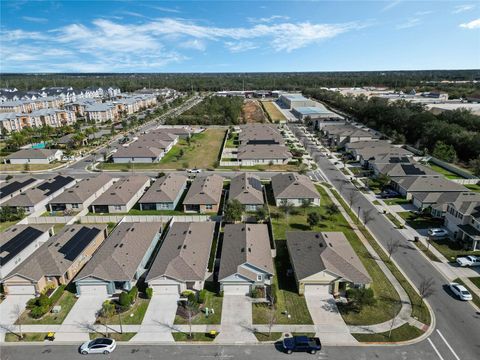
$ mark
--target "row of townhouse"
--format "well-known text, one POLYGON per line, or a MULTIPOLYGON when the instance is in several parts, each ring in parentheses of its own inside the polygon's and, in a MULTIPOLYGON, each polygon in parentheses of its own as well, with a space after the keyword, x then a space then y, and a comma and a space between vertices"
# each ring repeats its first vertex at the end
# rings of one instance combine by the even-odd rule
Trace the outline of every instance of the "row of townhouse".
POLYGON ((19 91, 15 88, 11 89, 0 89, 0 103, 11 101, 22 101, 35 100, 50 97, 54 97, 62 100, 65 102, 70 102, 85 98, 101 98, 106 97, 113 98, 121 94, 120 88, 116 87, 110 87, 106 88, 98 87, 89 87, 85 89, 75 89, 71 87, 45 87, 39 90, 25 91, 19 91))
POLYGON ((53 108, 62 108, 65 102, 62 98, 50 96, 48 97, 42 97, 37 99, 25 100, 11 100, 3 102, 0 102, 0 113, 30 113, 37 110, 53 108))
POLYGON ((0 134, 15 132, 27 128, 32 128, 45 126, 58 127, 70 125, 73 125, 77 120, 75 112, 69 110, 54 108, 48 108, 44 109, 36 110, 29 113, 20 113, 16 112, 0 113, 0 134))

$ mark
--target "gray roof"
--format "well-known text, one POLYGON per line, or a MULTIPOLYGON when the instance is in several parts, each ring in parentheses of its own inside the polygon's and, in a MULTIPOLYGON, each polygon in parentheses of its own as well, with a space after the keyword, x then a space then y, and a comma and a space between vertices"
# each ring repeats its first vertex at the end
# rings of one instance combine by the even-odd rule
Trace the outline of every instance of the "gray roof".
POLYGON ((413 156, 413 153, 407 150, 400 147, 390 146, 385 146, 373 146, 356 149, 355 152, 358 156, 360 156, 365 160, 376 160, 376 158, 382 158, 386 156, 413 156))
MULTIPOLYGON (((376 166, 379 172, 383 174, 387 175, 391 177, 414 176, 434 176, 439 174, 430 168, 426 166, 420 164, 410 163, 387 163, 383 164, 379 164, 376 166)), ((403 161, 401 156, 398 161, 403 161)))
POLYGON ((153 203, 172 202, 178 197, 179 193, 185 186, 187 181, 187 177, 183 175, 177 174, 168 174, 155 181, 153 184, 146 192, 140 200, 139 203, 153 203))
POLYGON ((89 198, 112 180, 110 176, 106 174, 101 174, 98 176, 84 179, 79 182, 72 187, 66 190, 53 199, 48 203, 52 204, 73 204, 71 203, 81 204, 89 198))
POLYGON ((113 104, 109 103, 89 103, 91 104, 86 104, 86 108, 85 111, 88 112, 103 112, 111 110, 112 110, 116 107, 113 104))
POLYGON ((457 198, 452 204, 455 208, 458 211, 464 215, 471 215, 474 217, 480 216, 480 193, 469 192, 471 193, 466 193, 461 197, 457 198))
POLYGON ((282 173, 272 177, 272 186, 275 199, 319 198, 320 196, 312 181, 306 175, 302 175, 294 173, 282 173))
POLYGON ((287 147, 283 145, 267 144, 269 145, 257 144, 239 145, 237 157, 240 160, 270 159, 274 160, 277 159, 281 159, 283 160, 293 158, 287 147))
POLYGON ((265 142, 281 144, 284 144, 284 140, 277 126, 272 124, 250 124, 246 125, 243 125, 240 127, 241 131, 239 134, 239 142, 242 144, 249 144, 265 142))
POLYGON ((46 159, 51 156, 55 155, 58 150, 56 149, 35 149, 29 148, 31 149, 22 149, 16 152, 11 154, 6 157, 8 159, 46 159))
POLYGON ((436 176, 413 176, 399 177, 394 179, 393 181, 403 188, 408 192, 451 192, 449 191, 457 192, 461 192, 468 191, 468 189, 462 185, 456 183, 452 181, 448 180, 444 177, 440 175, 436 176))
POLYGON ((162 223, 156 222, 132 223, 122 222, 112 231, 108 237, 86 265, 75 278, 78 280, 87 277, 92 277, 107 281, 127 281, 133 279, 142 260, 155 237, 161 232, 162 227, 162 223))
POLYGON ((42 245, 32 254, 9 274, 5 279, 17 275, 27 278, 33 281, 37 281, 46 276, 62 276, 79 257, 82 256, 83 252, 98 235, 106 231, 107 225, 76 224, 64 227, 57 235, 52 237, 42 245))
POLYGON ((146 278, 147 282, 162 276, 166 276, 181 281, 202 281, 205 279, 215 227, 215 222, 174 222, 170 228, 166 236, 146 278))
POLYGON ((255 268, 273 275, 275 272, 271 252, 268 228, 266 224, 229 224, 225 226, 224 234, 218 279, 221 280, 233 274, 239 273, 253 281, 256 281, 256 277, 252 278, 252 274, 241 267, 242 265, 247 264, 255 268))
POLYGON ((264 201, 262 188, 262 184, 260 180, 257 176, 247 173, 243 173, 231 179, 229 194, 229 200, 237 199, 242 205, 260 205, 264 204, 264 201))
POLYGON ((387 147, 387 148, 392 146, 390 143, 384 140, 378 140, 374 139, 376 140, 363 141, 351 142, 346 144, 347 149, 355 149, 368 148, 373 146, 382 147, 387 147))
POLYGON ((117 149, 117 151, 112 154, 112 158, 157 158, 163 153, 163 149, 159 147, 149 146, 143 145, 135 141, 135 142, 126 147, 122 146, 117 149))
POLYGON ((220 203, 223 187, 223 177, 214 174, 212 175, 196 177, 192 183, 184 199, 183 204, 195 205, 202 204, 218 204, 220 203))
POLYGON ((124 205, 128 203, 138 192, 143 190, 146 184, 148 185, 150 178, 146 176, 141 175, 132 176, 123 178, 115 183, 109 188, 92 203, 92 205, 124 205))
POLYGON ((328 271, 356 284, 367 284, 372 281, 366 269, 342 232, 316 232, 296 231, 286 233, 288 251, 295 271, 296 277, 298 281, 323 271, 328 271))

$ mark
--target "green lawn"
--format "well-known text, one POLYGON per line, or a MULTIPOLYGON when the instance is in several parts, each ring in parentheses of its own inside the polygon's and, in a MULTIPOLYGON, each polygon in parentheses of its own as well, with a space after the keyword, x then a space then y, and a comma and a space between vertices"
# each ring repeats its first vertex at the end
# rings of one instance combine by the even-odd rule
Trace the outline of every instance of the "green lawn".
POLYGON ((412 326, 408 324, 405 324, 393 330, 389 338, 389 332, 370 334, 351 334, 360 342, 397 342, 410 340, 421 336, 424 332, 416 327, 412 326))
MULTIPOLYGON (((207 291, 206 294, 205 307, 208 307, 210 309, 214 309, 214 314, 207 317, 203 311, 200 311, 192 320, 192 324, 221 324, 221 318, 223 298, 219 296, 216 292, 212 291, 214 286, 213 282, 206 282, 204 287, 207 291)), ((181 316, 177 315, 175 317, 174 324, 182 325, 188 324, 188 320, 181 316)))
POLYGON ((239 136, 239 134, 237 133, 233 133, 232 137, 228 139, 227 140, 225 146, 225 147, 230 148, 235 148, 237 147, 237 143, 239 136))
POLYGON ((374 200, 372 203, 372 204, 377 205, 381 205, 379 201, 378 200, 374 200))
MULTIPOLYGON (((202 133, 193 135, 189 146, 185 139, 180 139, 176 145, 161 159, 159 163, 133 164, 133 170, 138 170, 143 169, 148 170, 198 168, 203 169, 214 168, 220 154, 225 134, 225 129, 210 128, 202 133), (181 149, 185 153, 180 157, 181 149)), ((99 169, 112 170, 131 170, 128 164, 103 163, 99 165, 99 169)))
POLYGON ((178 332, 172 332, 172 335, 175 341, 183 341, 187 342, 194 341, 192 342, 201 341, 210 342, 214 340, 214 337, 207 333, 192 333, 192 338, 189 338, 189 334, 188 333, 178 332))
POLYGON ((423 243, 419 241, 415 242, 413 242, 419 249, 421 251, 431 260, 437 262, 442 262, 428 249, 423 243))
POLYGON ((421 229, 434 228, 443 226, 443 219, 434 218, 428 215, 417 215, 409 211, 396 213, 403 218, 409 226, 415 229, 421 229))
POLYGON ((279 340, 282 335, 282 333, 280 332, 271 332, 270 334, 267 332, 255 332, 254 334, 258 341, 262 342, 267 341, 275 341, 279 340))
MULTIPOLYGON (((63 290, 63 293, 60 298, 55 305, 61 306, 60 312, 55 314, 50 312, 44 315, 42 318, 38 319, 31 318, 28 314, 29 314, 29 310, 25 310, 20 318, 20 322, 25 325, 27 324, 32 325, 60 324, 62 324, 69 312, 76 302, 77 300, 73 291, 63 290)), ((19 323, 19 320, 16 321, 19 323)))
POLYGON ((0 225, 0 232, 2 232, 4 231, 15 224, 21 220, 16 220, 18 221, 11 221, 1 222, 0 225))
POLYGON ((23 164, 7 164, 1 163, 0 166, 0 172, 13 171, 26 171, 24 172, 33 171, 47 170, 52 169, 58 167, 62 165, 62 163, 56 162, 48 164, 29 164, 28 169, 29 170, 26 170, 26 166, 23 164))
POLYGON ((472 277, 468 279, 473 282, 476 286, 476 287, 480 289, 480 277, 472 277))
POLYGON ((463 186, 467 187, 470 190, 476 192, 480 192, 480 184, 468 184, 463 186))
POLYGON ((442 175, 443 175, 448 179, 462 179, 463 177, 451 172, 450 171, 439 166, 435 164, 431 163, 427 164, 431 167, 431 169, 437 172, 442 175))
POLYGON ((89 333, 90 340, 93 340, 99 337, 103 337, 105 336, 120 342, 126 342, 132 339, 136 334, 135 332, 127 332, 121 333, 111 332, 107 334, 106 335, 101 333, 89 333))
POLYGON ((467 289, 472 295, 473 300, 472 300, 475 305, 480 308, 480 297, 474 292, 470 289, 470 287, 465 284, 461 279, 458 278, 453 281, 455 282, 464 285, 467 289))
POLYGON ((296 164, 286 164, 284 165, 266 165, 244 166, 227 166, 229 167, 224 166, 218 169, 218 170, 222 170, 245 171, 285 171, 283 172, 291 171, 296 172, 299 170, 299 166, 296 164))
MULTIPOLYGON (((131 215, 168 215, 166 216, 173 215, 185 215, 185 213, 181 211, 177 210, 146 210, 132 209, 126 214, 131 215)), ((96 215, 98 214, 89 213, 89 215, 96 215)), ((116 215, 114 214, 105 214, 108 215, 116 215)))
POLYGON ((261 101, 261 104, 263 108, 268 115, 269 119, 273 122, 281 121, 285 121, 287 120, 283 113, 281 112, 273 102, 269 101, 261 101))
MULTIPOLYGON (((124 312, 120 314, 121 320, 122 325, 137 325, 141 324, 147 310, 150 300, 142 298, 137 298, 135 303, 129 310, 124 312)), ((109 318, 105 318, 101 316, 98 317, 96 323, 106 324, 111 325, 116 325, 120 324, 120 319, 117 313, 115 315, 109 318)))
POLYGON ((315 333, 313 332, 294 332, 293 331, 292 336, 301 336, 314 337, 315 335, 315 333))
POLYGON ((385 213, 386 217, 394 224, 396 228, 400 229, 404 227, 402 223, 392 214, 390 213, 385 213))
MULTIPOLYGON (((429 325, 431 321, 430 314, 427 308, 418 293, 393 263, 389 261, 388 256, 369 232, 361 223, 357 226, 364 236, 377 253, 400 283, 410 298, 412 305, 412 316, 425 324, 429 325)), ((356 216, 336 190, 332 190, 333 194, 342 205, 342 206, 354 222, 357 218, 356 216)), ((366 266, 366 267, 370 272, 370 267, 366 266)), ((371 272, 370 274, 373 278, 371 272)))
POLYGON ((480 256, 480 251, 476 251, 464 250, 462 242, 458 241, 453 241, 449 239, 435 239, 430 241, 431 245, 432 245, 450 261, 455 261, 458 256, 469 255, 475 255, 480 256))
POLYGON ((37 342, 44 341, 47 334, 48 333, 23 333, 23 339, 20 340, 19 333, 6 333, 5 336, 5 342, 37 342))
POLYGON ((411 200, 408 200, 404 198, 398 197, 400 198, 392 198, 383 200, 385 204, 390 206, 395 205, 402 205, 411 203, 411 200))
MULTIPOLYGON (((285 277, 286 270, 290 268, 287 251, 285 243, 285 231, 309 230, 320 231, 340 231, 344 233, 355 251, 368 271, 372 279, 372 287, 378 300, 376 305, 364 307, 360 313, 356 313, 343 311, 343 316, 347 324, 356 325, 367 325, 380 323, 389 320, 393 313, 397 313, 400 309, 399 296, 378 265, 371 257, 368 252, 340 212, 330 216, 327 215, 326 207, 333 202, 321 186, 316 187, 321 195, 321 206, 308 208, 307 212, 317 212, 323 219, 318 225, 311 229, 307 224, 304 209, 299 209, 297 215, 289 215, 287 220, 284 216, 272 218, 273 231, 277 246, 277 259, 281 266, 279 272, 279 265, 277 265, 277 274, 280 273, 279 281, 282 280, 290 286, 290 291, 304 303, 304 299, 296 294, 297 290, 292 277, 285 277)), ((274 205, 271 192, 271 188, 267 186, 270 211, 277 214, 281 211, 274 205)), ((268 317, 266 315, 263 323, 267 322, 268 317)), ((280 281, 280 290, 284 286, 280 281)), ((280 315, 279 320, 286 316, 280 315)), ((255 306, 254 308, 254 320, 255 318, 255 306)), ((281 308, 279 310, 285 310, 281 308)))

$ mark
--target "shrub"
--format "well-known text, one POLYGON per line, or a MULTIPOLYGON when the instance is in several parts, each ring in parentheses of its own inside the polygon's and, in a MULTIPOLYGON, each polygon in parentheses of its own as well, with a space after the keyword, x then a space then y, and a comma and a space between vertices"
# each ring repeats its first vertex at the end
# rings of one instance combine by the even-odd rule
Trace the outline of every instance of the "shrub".
POLYGON ((205 303, 206 295, 206 291, 205 289, 201 289, 203 290, 199 291, 198 296, 198 303, 202 304, 205 303))
POLYGON ((41 307, 47 307, 51 305, 51 299, 47 296, 43 294, 37 298, 37 305, 41 307))
POLYGON ((118 301, 121 307, 128 307, 131 303, 131 298, 129 294, 130 293, 124 292, 121 293, 119 297, 119 301, 118 301))
POLYGON ((349 300, 349 305, 352 310, 359 312, 364 306, 369 305, 374 305, 376 302, 374 295, 373 289, 369 288, 349 288, 346 292, 347 299, 349 300))
POLYGON ((153 295, 153 289, 149 287, 150 288, 146 288, 145 293, 145 294, 147 298, 147 299, 151 299, 153 295))
POLYGON ((115 313, 115 305, 108 300, 107 300, 102 304, 102 308, 100 312, 103 317, 110 317, 114 315, 115 313))
POLYGON ((254 298, 258 298, 262 297, 262 293, 260 289, 259 288, 255 288, 251 290, 251 297, 254 298))
POLYGON ((195 293, 191 292, 190 292, 187 297, 188 298, 188 302, 192 303, 196 303, 197 302, 197 298, 195 293))
POLYGON ((277 288, 276 284, 271 284, 270 289, 269 296, 270 294, 270 301, 274 300, 273 301, 273 303, 274 305, 277 301, 277 288))
POLYGON ((130 301, 132 304, 135 303, 136 300, 138 295, 138 288, 135 286, 129 291, 130 301))
POLYGON ((49 311, 49 306, 35 306, 30 312, 30 316, 35 319, 41 318, 44 315, 49 311))
POLYGON ((37 298, 31 298, 33 299, 28 300, 26 307, 28 309, 32 309, 37 306, 37 298))

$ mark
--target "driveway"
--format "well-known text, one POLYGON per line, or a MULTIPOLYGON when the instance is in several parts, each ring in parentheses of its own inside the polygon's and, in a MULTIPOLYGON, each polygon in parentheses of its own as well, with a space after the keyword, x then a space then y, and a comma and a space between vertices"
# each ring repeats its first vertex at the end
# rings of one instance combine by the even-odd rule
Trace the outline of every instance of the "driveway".
POLYGON ((151 299, 140 328, 138 332, 131 341, 152 342, 173 342, 174 340, 171 334, 175 317, 179 295, 175 294, 154 294, 151 299))
POLYGON ((32 295, 7 295, 4 301, 0 305, 0 313, 1 317, 0 324, 3 331, 3 327, 8 327, 14 324, 18 317, 18 314, 23 312, 25 309, 27 301, 32 298, 32 295))
POLYGON ((227 343, 231 344, 238 343, 254 343, 258 341, 252 331, 252 304, 250 298, 244 295, 231 295, 224 295, 223 301, 221 321, 221 329, 219 334, 215 341, 218 343, 227 343))
POLYGON ((310 313, 315 326, 316 334, 321 340, 324 345, 348 345, 357 343, 357 342, 350 333, 347 326, 339 312, 333 296, 328 292, 328 288, 326 285, 325 288, 314 292, 306 292, 304 296, 310 313))
POLYGON ((95 323, 97 313, 101 308, 104 301, 108 299, 108 295, 81 295, 66 317, 59 332, 57 333, 55 341, 89 341, 88 328, 95 323))

